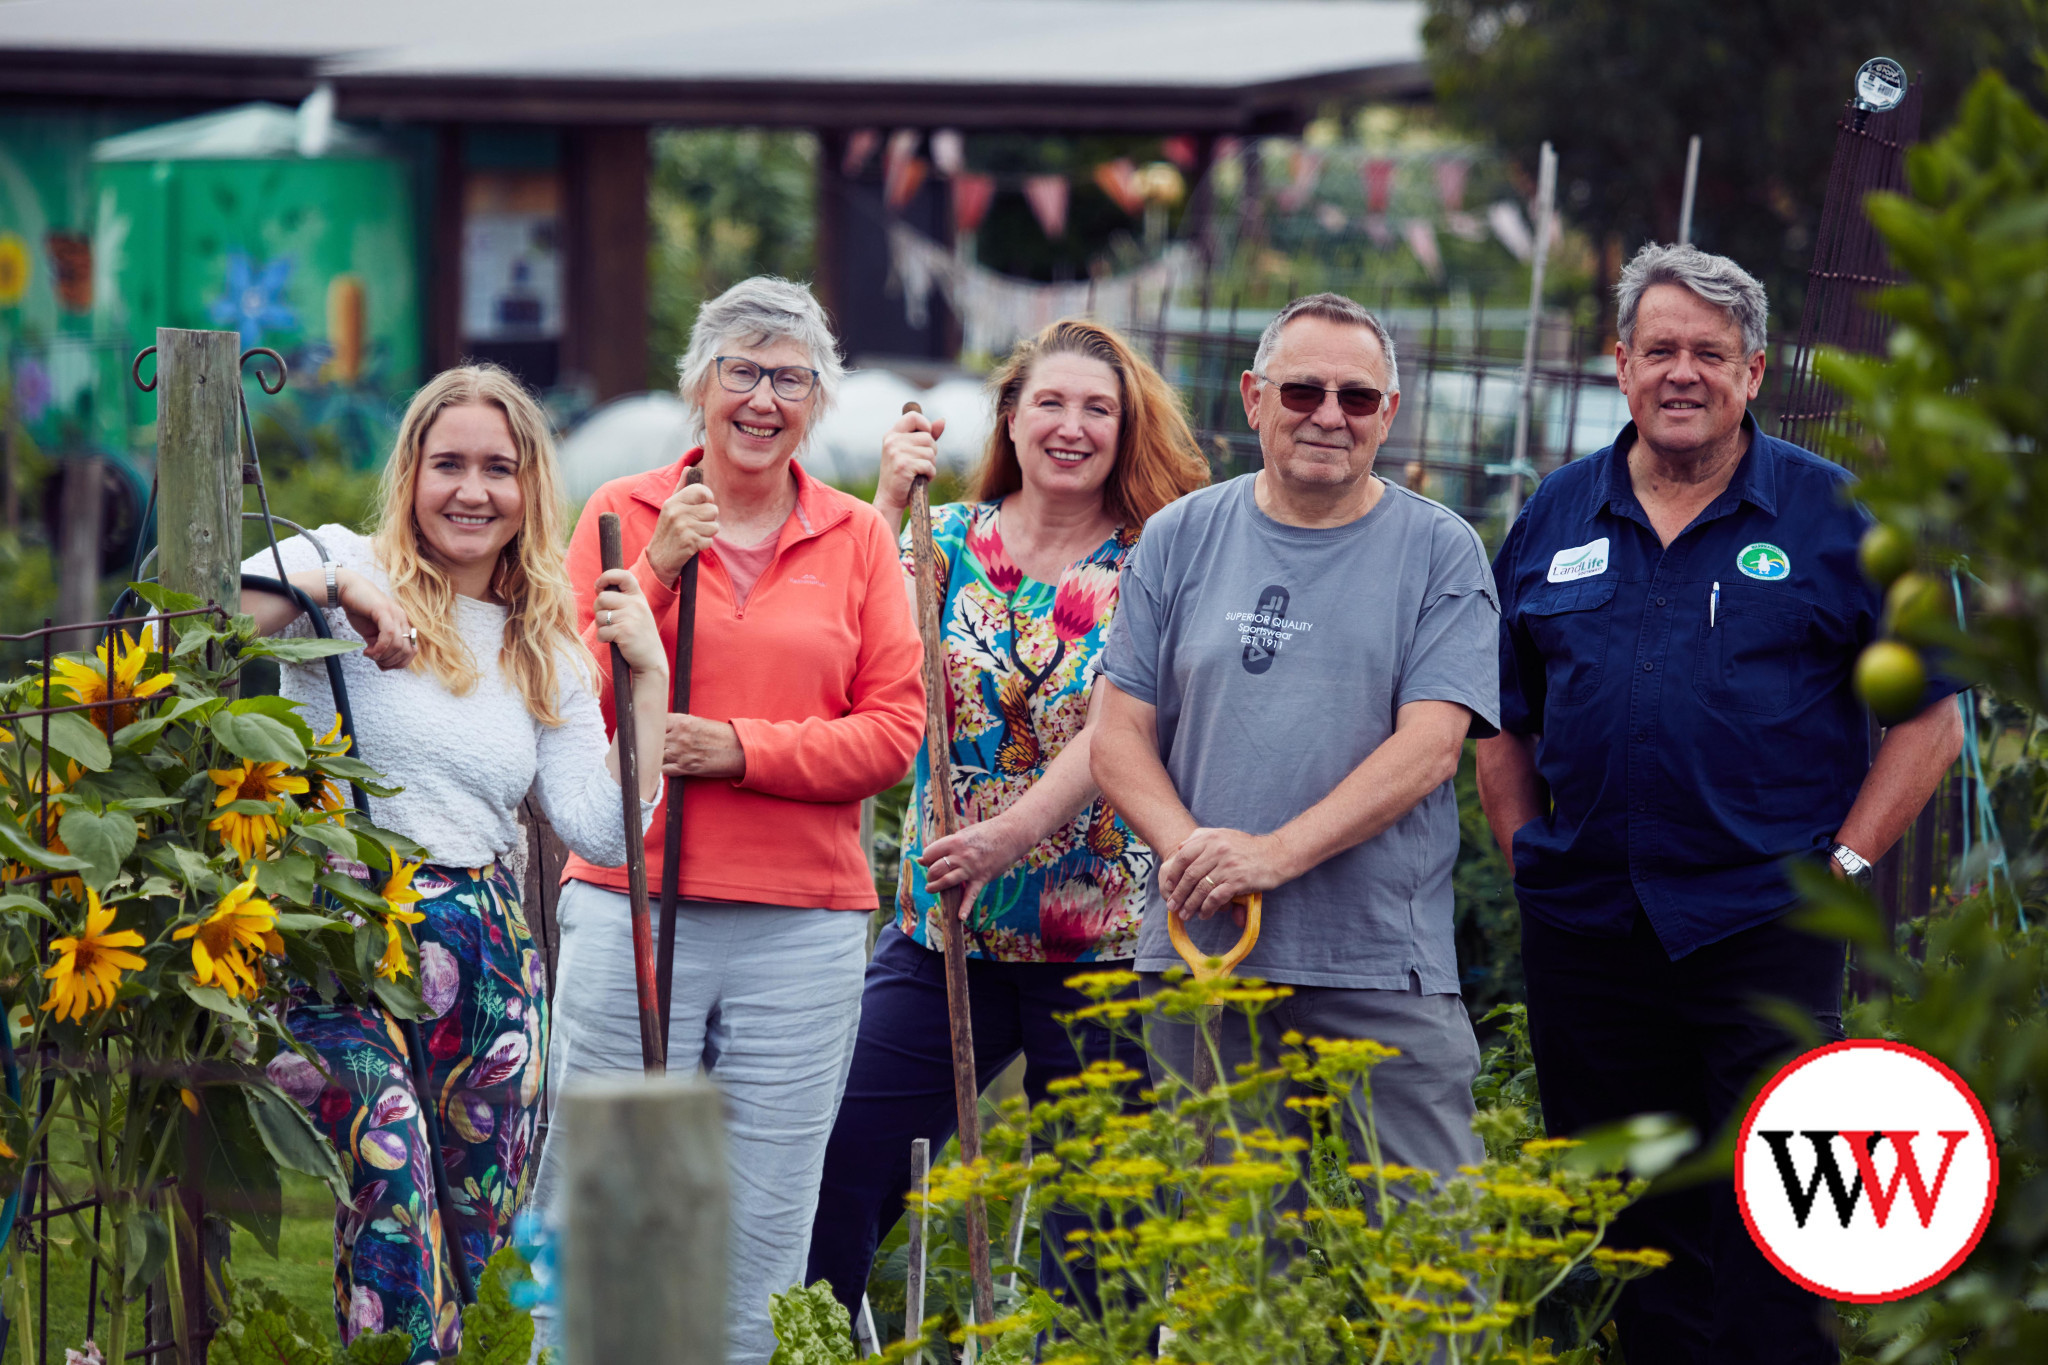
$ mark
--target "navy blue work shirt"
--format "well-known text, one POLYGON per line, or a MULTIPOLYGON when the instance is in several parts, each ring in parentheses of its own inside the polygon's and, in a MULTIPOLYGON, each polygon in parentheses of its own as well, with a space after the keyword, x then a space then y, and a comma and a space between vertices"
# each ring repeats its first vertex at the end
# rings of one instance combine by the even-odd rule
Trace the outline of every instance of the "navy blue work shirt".
MULTIPOLYGON (((1782 914, 1794 900, 1787 860, 1824 857, 1872 761, 1867 714, 1851 683, 1855 658, 1880 633, 1881 593, 1860 570, 1857 547, 1872 518, 1847 495, 1850 472, 1801 448, 1761 433, 1745 415, 1750 444, 1727 489, 1665 548, 1633 490, 1626 459, 1637 433, 1631 422, 1611 446, 1563 467, 1543 480, 1505 540, 1493 566, 1501 600, 1501 729, 1539 737, 1535 759, 1553 808, 1514 832, 1515 885, 1522 910, 1566 931, 1624 937, 1640 905, 1672 959, 1782 914)), ((1929 700, 1955 692, 1954 683, 1935 682, 1929 700)))

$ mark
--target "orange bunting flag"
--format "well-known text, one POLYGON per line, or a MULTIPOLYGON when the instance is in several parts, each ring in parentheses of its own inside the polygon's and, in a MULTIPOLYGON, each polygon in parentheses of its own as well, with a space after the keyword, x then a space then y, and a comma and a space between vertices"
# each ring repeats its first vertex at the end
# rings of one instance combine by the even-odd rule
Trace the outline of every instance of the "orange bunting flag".
POLYGON ((1141 211, 1144 205, 1144 193, 1138 182, 1136 167, 1130 158, 1118 158, 1096 165, 1093 174, 1094 181, 1125 214, 1134 215, 1141 211))
POLYGON ((923 183, 929 168, 924 159, 915 155, 921 136, 915 129, 901 129, 890 136, 884 156, 884 200, 890 211, 900 211, 909 203, 923 183))

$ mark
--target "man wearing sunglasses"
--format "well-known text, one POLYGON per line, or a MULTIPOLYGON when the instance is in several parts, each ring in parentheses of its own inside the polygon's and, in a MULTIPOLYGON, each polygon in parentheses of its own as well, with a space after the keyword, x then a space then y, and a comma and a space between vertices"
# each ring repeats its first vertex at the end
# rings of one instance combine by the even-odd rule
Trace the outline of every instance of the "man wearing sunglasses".
MULTIPOLYGON (((1293 301, 1266 328, 1241 391, 1265 460, 1261 471, 1188 495, 1153 516, 1123 576, 1119 611, 1101 667, 1107 681, 1090 764, 1104 795, 1162 857, 1141 933, 1136 967, 1149 978, 1179 963, 1168 941, 1167 915, 1180 915, 1202 951, 1222 955, 1237 937, 1238 897, 1263 892, 1263 931, 1239 973, 1293 988, 1261 1021, 1258 1046, 1268 1066, 1284 1034, 1375 1039, 1400 1050, 1373 1073, 1372 1105, 1384 1160, 1447 1173, 1484 1155, 1470 1127, 1478 1050, 1461 998, 1453 942, 1451 873, 1460 840, 1452 781, 1467 734, 1493 734, 1497 718, 1497 601, 1485 553, 1473 529, 1446 508, 1375 476, 1372 466, 1400 404, 1394 340, 1369 311, 1334 293, 1293 301)), ((1185 1075, 1195 1040, 1190 1026, 1159 1023, 1154 1040, 1168 1067, 1185 1075)), ((1245 1017, 1225 1015, 1222 1074, 1253 1056, 1245 1017)), ((1363 1136, 1348 1122, 1353 1153, 1364 1153, 1363 1136)))

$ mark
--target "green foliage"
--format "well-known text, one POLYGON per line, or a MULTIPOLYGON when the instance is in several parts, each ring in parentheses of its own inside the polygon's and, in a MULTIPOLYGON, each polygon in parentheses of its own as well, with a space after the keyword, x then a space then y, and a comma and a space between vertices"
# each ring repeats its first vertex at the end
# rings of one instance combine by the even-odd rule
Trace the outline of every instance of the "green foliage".
POLYGON ((1424 35, 1439 105, 1452 120, 1481 132, 1531 173, 1543 139, 1558 147, 1563 211, 1600 240, 1669 240, 1676 233, 1688 136, 1703 136, 1695 240, 1733 256, 1765 280, 1784 317, 1795 317, 1828 176, 1837 118, 1859 63, 1881 53, 1901 59, 1928 93, 1927 126, 1938 124, 1979 69, 2023 70, 2039 26, 2034 0, 1958 0, 1938 5, 1896 0, 1847 5, 1811 0, 1790 3, 1701 6, 1685 0, 1431 0, 1424 35))
POLYGON ((1900 1038, 1953 1066, 1983 1102, 1999 1141, 2000 1193, 1990 1228, 1962 1270, 1929 1292, 1861 1315, 1851 1358, 1909 1362, 2030 1362, 2048 1358, 2048 987, 2048 936, 2041 927, 2048 758, 2041 717, 2048 700, 2048 481, 2042 467, 2048 415, 2048 121, 1994 73, 1971 90, 1953 129, 1909 153, 1910 196, 1874 195, 1868 211, 1907 278, 1878 301, 1896 326, 1885 358, 1825 357, 1823 374, 1849 397, 1855 432, 1835 450, 1868 471, 1858 494, 1882 520, 1908 537, 1923 568, 1953 564, 1970 600, 1969 629, 1939 631, 1946 667, 1996 693, 1976 709, 1987 731, 1978 748, 2011 871, 1992 878, 1981 849, 1959 869, 1960 903, 1906 929, 1924 945, 1924 961, 1896 949, 1871 903, 1825 875, 1801 881, 1815 921, 1858 943, 1861 962, 1891 987, 1854 1016, 1859 1030, 1900 1038))
MULTIPOLYGON (((934 1276, 927 1295, 942 1310, 925 1328, 979 1337, 992 1359, 1026 1359, 1043 1332, 1047 1365, 1120 1365, 1135 1358, 1233 1365, 1437 1360, 1590 1362, 1599 1358, 1593 1338, 1624 1282, 1664 1262, 1662 1252, 1617 1252, 1602 1245, 1608 1224, 1644 1186, 1572 1159, 1578 1143, 1528 1138, 1521 1113, 1494 1109, 1479 1116, 1492 1154, 1469 1174, 1446 1180, 1379 1160, 1370 1104, 1371 1070, 1392 1053, 1373 1042, 1288 1038, 1279 1067, 1246 1071, 1200 1095, 1176 1081, 1140 1094, 1141 1075, 1121 1063, 1101 1063, 1053 1087, 1055 1097, 1027 1113, 1017 1102, 985 1134, 982 1161, 941 1163, 933 1172, 929 1204, 945 1237, 958 1238, 956 1215, 971 1195, 1007 1202, 1030 1185, 1035 1209, 1057 1202, 1089 1220, 1081 1239, 1094 1259, 1105 1305, 1099 1318, 1035 1285, 998 1301, 998 1320, 963 1330, 965 1275, 934 1276), (1539 1333, 1535 1316, 1574 1274, 1591 1287, 1539 1333), (1282 1136, 1282 1094, 1310 1122, 1311 1139, 1282 1136), (1346 1112, 1367 1136, 1367 1152, 1346 1153, 1339 1133, 1346 1112), (1203 1164, 1203 1133, 1218 1130, 1218 1160, 1203 1164), (1561 1328, 1578 1338, 1560 1351, 1548 1334, 1561 1328)), ((1218 1005, 1252 1014, 1288 992, 1249 981, 1183 982, 1144 1000, 1117 998, 1131 974, 1095 971, 1073 979, 1096 1003, 1082 1010, 1140 1046, 1142 1021, 1154 1012, 1187 1019, 1218 1005)))
MULTIPOLYGON (((372 468, 361 468, 339 454, 299 456, 265 446, 265 488, 273 515, 309 528, 335 522, 359 531, 367 531, 377 519, 382 458, 372 468)), ((245 522, 246 554, 258 553, 267 543, 259 522, 245 522)), ((247 500, 252 510, 257 506, 253 497, 247 500)))
MULTIPOLYGON (((241 1286, 230 1279, 227 1296, 233 1311, 229 1321, 219 1329, 209 1353, 210 1365, 404 1365, 414 1350, 410 1334, 397 1330, 358 1338, 344 1348, 335 1344, 332 1320, 322 1321, 263 1281, 241 1286)), ((526 1365, 531 1357, 535 1326, 529 1314, 510 1303, 509 1286, 527 1277, 526 1265, 509 1247, 491 1258, 479 1283, 477 1302, 464 1309, 462 1347, 448 1365, 526 1365)))
POLYGON ((654 134, 649 210, 652 235, 649 264, 650 308, 648 386, 656 391, 675 387, 675 362, 684 353, 699 305, 741 279, 763 272, 806 281, 813 270, 814 177, 815 139, 807 133, 755 130, 667 130, 654 134))
MULTIPOLYGON (((95 652, 55 656, 47 700, 41 670, 0 684, 0 873, 11 885, 0 901, 0 991, 23 1058, 22 1093, 39 1105, 0 1099, 0 1182, 13 1188, 26 1157, 54 1136, 78 1163, 48 1168, 53 1204, 99 1203, 97 1228, 74 1212, 62 1228, 98 1264, 109 1301, 102 1343, 117 1360, 126 1346, 130 1302, 164 1264, 174 1231, 155 1189, 166 1174, 183 1168, 188 1131, 202 1146, 190 1155, 218 1186, 208 1198, 274 1252, 280 1223, 280 1170, 302 1170, 338 1192, 347 1187, 335 1154, 297 1104, 274 1087, 263 1067, 282 1050, 297 1047, 282 1025, 287 979, 329 980, 358 1000, 408 998, 397 978, 417 969, 409 935, 381 898, 343 877, 316 876, 330 851, 384 869, 416 847, 344 812, 342 776, 361 771, 336 731, 318 737, 276 697, 234 698, 243 659, 296 651, 303 642, 261 641, 250 618, 181 617, 168 641, 158 625, 116 630, 95 652), (344 881, 359 899, 353 921, 317 889, 344 881), (112 703, 47 718, 20 715, 48 704, 112 703), (49 875, 44 895, 26 878, 49 875)), ((197 604, 148 586, 142 590, 165 611, 197 604)))
POLYGON ((1513 872, 1496 843, 1478 799, 1473 741, 1468 742, 1454 782, 1459 812, 1460 845, 1453 871, 1454 914, 1457 954, 1462 973, 1461 989, 1467 1008, 1483 1023, 1499 1005, 1523 999, 1519 912, 1513 889, 1513 872))
POLYGON ((855 1359, 849 1316, 827 1282, 821 1280, 806 1288, 795 1288, 770 1296, 770 1317, 777 1343, 768 1365, 850 1365, 855 1359))

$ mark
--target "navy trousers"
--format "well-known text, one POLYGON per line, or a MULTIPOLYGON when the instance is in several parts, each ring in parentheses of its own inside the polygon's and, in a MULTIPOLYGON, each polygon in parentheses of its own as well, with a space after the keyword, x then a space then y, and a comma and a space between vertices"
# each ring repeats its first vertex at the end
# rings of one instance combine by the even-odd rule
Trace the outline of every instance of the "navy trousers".
MULTIPOLYGON (((866 972, 858 1038, 843 1101, 828 1143, 805 1283, 825 1278, 856 1319, 876 1248, 902 1215, 910 1183, 910 1144, 919 1136, 931 1140, 933 1156, 957 1130, 943 955, 919 945, 892 925, 883 930, 866 972)), ((986 1087, 1021 1053, 1026 1060, 1025 1091, 1033 1105, 1045 1099, 1049 1083, 1123 1050, 1127 1063, 1144 1073, 1143 1051, 1097 1024, 1064 1025, 1055 1019, 1089 1002, 1063 983, 1078 972, 1127 968, 1129 963, 1015 963, 968 959, 973 1036, 979 1085, 986 1087)), ((1085 1256, 1078 1264, 1063 1261, 1068 1232, 1086 1221, 1056 1208, 1043 1211, 1039 1283, 1050 1292, 1075 1294, 1082 1303, 1095 1304, 1094 1275, 1085 1256)))
MULTIPOLYGON (((1522 946, 1531 1036, 1546 1127, 1560 1137, 1641 1113, 1672 1112, 1690 1119, 1705 1144, 1740 1117, 1756 1086, 1797 1051, 1793 1038, 1757 1008, 1764 999, 1786 1001, 1811 1017, 1826 1040, 1840 1039, 1845 946, 1769 921, 1671 961, 1640 909, 1628 937, 1578 935, 1522 915, 1522 946)), ((1642 1200, 1624 1212, 1610 1230, 1609 1245, 1659 1247, 1674 1257, 1668 1266, 1626 1286, 1616 1311, 1620 1344, 1628 1359, 1670 1365, 1719 1365, 1734 1361, 1832 1365, 1840 1359, 1831 1306, 1772 1267, 1750 1237, 1727 1178, 1642 1200)))

